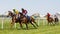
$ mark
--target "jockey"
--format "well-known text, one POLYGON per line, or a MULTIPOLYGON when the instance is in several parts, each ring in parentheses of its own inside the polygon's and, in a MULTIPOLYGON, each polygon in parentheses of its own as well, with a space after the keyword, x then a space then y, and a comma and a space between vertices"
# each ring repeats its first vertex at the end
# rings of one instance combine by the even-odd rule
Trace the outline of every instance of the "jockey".
POLYGON ((22 14, 27 17, 27 10, 26 10, 22 8, 22 14))
POLYGON ((50 13, 47 13, 47 16, 50 17, 51 16, 50 13))
POLYGON ((58 18, 57 15, 54 15, 55 18, 58 18))
POLYGON ((13 11, 16 15, 16 18, 20 17, 19 16, 19 11, 15 9, 13 9, 13 11))
POLYGON ((26 10, 22 8, 22 13, 26 18, 27 16, 27 18, 30 22, 30 16, 27 15, 27 10, 26 10))

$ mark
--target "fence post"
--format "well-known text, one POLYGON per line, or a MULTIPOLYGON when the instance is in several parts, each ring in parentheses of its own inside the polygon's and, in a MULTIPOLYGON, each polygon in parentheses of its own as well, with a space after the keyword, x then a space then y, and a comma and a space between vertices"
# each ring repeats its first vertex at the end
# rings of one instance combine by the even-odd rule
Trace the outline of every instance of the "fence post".
POLYGON ((3 29, 3 22, 4 24, 3 20, 4 22, 4 17, 2 17, 2 24, 1 28, 3 29))
POLYGON ((39 26, 39 19, 37 19, 38 24, 39 26))
POLYGON ((15 24, 15 29, 16 27, 16 22, 15 24))
POLYGON ((38 26, 39 24, 39 20, 41 19, 36 18, 37 22, 38 26))

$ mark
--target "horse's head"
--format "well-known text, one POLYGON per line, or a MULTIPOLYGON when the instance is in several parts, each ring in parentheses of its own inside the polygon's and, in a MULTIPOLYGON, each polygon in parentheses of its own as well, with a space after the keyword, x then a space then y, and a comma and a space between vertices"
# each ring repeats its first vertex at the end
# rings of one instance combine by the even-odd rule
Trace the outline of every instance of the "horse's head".
POLYGON ((12 18, 13 13, 10 11, 8 11, 8 16, 11 16, 12 18))

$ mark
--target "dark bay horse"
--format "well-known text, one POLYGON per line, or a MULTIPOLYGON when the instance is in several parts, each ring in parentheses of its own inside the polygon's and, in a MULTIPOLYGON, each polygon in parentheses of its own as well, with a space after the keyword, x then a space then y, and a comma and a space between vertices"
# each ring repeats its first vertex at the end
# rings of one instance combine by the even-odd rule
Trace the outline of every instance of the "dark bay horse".
POLYGON ((27 27, 28 30, 28 23, 31 23, 36 28, 36 26, 38 27, 37 23, 35 21, 35 19, 32 16, 29 16, 30 17, 30 19, 27 18, 25 15, 22 14, 21 12, 18 13, 20 14, 20 18, 22 23, 25 23, 27 27), (33 23, 35 23, 35 25, 33 23), (36 26, 35 26, 36 25, 36 26))
POLYGON ((26 24, 26 28, 28 29, 28 22, 31 23, 36 29, 36 26, 32 23, 34 23, 38 26, 35 21, 31 16, 30 19, 32 20, 29 21, 23 14, 19 12, 20 18, 18 18, 20 19, 16 18, 16 14, 12 13, 11 11, 7 11, 9 12, 8 15, 9 16, 13 17, 12 18, 11 27, 16 23, 19 23, 21 28, 22 28, 22 23, 26 24))
POLYGON ((51 16, 50 18, 47 14, 47 18, 48 24, 53 24, 54 22, 54 20, 51 16))
POLYGON ((11 22, 11 26, 12 28, 14 24, 19 22, 19 25, 21 20, 16 18, 16 14, 15 14, 10 11, 8 11, 8 16, 7 14, 8 18, 10 15, 12 18, 11 22))
POLYGON ((55 18, 54 20, 55 24, 59 24, 59 20, 56 14, 55 16, 54 14, 55 18))
POLYGON ((49 24, 55 24, 59 21, 58 18, 55 18, 47 16, 48 25, 49 24))

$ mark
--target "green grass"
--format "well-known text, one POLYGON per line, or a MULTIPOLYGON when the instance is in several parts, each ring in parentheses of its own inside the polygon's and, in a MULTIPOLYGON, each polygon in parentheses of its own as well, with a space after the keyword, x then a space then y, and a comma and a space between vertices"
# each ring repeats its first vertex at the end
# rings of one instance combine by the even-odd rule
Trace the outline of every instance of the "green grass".
MULTIPOLYGON (((20 27, 18 23, 17 24, 17 28, 12 27, 14 28, 10 28, 10 21, 6 19, 4 21, 4 29, 1 29, 1 23, 0 24, 0 34, 60 34, 60 24, 58 25, 53 26, 47 25, 46 21, 44 19, 44 24, 41 19, 40 21, 39 24, 39 26, 36 30, 31 24, 27 25, 29 26, 29 30, 26 30, 24 23, 23 25, 23 29, 19 28, 20 27)), ((1 19, 0 21, 1 22, 1 19)))

